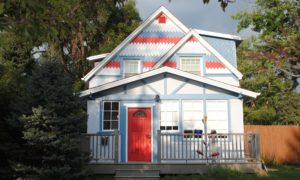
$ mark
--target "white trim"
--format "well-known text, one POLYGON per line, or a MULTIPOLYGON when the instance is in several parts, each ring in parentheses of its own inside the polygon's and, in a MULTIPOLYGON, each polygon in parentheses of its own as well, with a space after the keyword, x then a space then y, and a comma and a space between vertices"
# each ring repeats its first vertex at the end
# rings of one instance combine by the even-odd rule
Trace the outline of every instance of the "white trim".
POLYGON ((103 53, 105 54, 101 54, 87 57, 88 62, 89 61, 93 61, 102 59, 106 57, 109 53, 103 53))
POLYGON ((151 107, 155 106, 155 103, 151 104, 139 103, 127 103, 123 104, 124 106, 129 107, 135 107, 140 108, 147 107, 151 107))
POLYGON ((95 93, 110 89, 119 86, 133 82, 150 77, 156 75, 164 73, 168 73, 187 78, 193 80, 197 82, 204 83, 210 85, 240 94, 251 97, 256 98, 261 93, 258 93, 244 89, 243 89, 239 87, 224 83, 219 81, 196 75, 176 69, 168 67, 162 67, 157 69, 156 69, 145 72, 134 76, 109 83, 99 86, 83 91, 81 91, 79 96, 82 97, 88 96, 95 93))
POLYGON ((87 74, 81 79, 85 81, 85 82, 92 78, 94 74, 107 64, 111 59, 114 56, 123 49, 124 46, 126 45, 133 39, 146 27, 153 21, 154 21, 157 16, 161 13, 163 13, 181 29, 186 33, 188 32, 188 28, 183 24, 164 7, 162 6, 158 9, 150 16, 137 28, 110 53, 105 57, 105 59, 98 64, 87 74))
POLYGON ((195 29, 196 32, 201 35, 209 36, 218 37, 226 39, 231 39, 237 41, 242 41, 242 38, 239 36, 228 34, 215 32, 198 29, 195 29))
POLYGON ((126 132, 126 136, 125 153, 125 162, 128 163, 128 108, 150 108, 151 114, 151 163, 154 162, 153 157, 153 141, 154 137, 153 126, 153 104, 146 104, 140 103, 142 104, 131 103, 127 103, 129 104, 124 104, 126 107, 125 114, 126 112, 125 126, 126 132))
POLYGON ((154 69, 158 68, 159 67, 172 55, 181 47, 185 44, 188 39, 193 36, 197 38, 200 43, 204 48, 217 57, 217 59, 221 61, 228 69, 240 79, 242 78, 242 74, 232 65, 217 51, 208 43, 198 34, 193 30, 189 30, 191 31, 187 34, 175 45, 158 61, 153 68, 154 69))

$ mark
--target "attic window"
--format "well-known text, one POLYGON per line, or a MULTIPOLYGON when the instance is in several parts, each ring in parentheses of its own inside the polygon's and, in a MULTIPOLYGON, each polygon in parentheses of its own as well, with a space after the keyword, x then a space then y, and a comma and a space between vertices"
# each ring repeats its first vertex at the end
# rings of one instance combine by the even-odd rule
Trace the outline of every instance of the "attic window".
POLYGON ((159 23, 161 24, 165 24, 166 22, 166 16, 163 14, 162 14, 157 18, 159 23))
POLYGON ((124 63, 124 76, 125 78, 139 74, 141 71, 141 62, 138 60, 125 60, 124 63))
POLYGON ((193 74, 201 75, 201 69, 200 58, 198 57, 184 57, 180 58, 180 64, 181 70, 192 73, 193 74))

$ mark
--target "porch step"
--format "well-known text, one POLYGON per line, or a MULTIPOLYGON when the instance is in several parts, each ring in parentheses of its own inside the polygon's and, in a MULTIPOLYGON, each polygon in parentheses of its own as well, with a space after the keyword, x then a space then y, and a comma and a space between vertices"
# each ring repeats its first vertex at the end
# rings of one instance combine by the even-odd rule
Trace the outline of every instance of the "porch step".
POLYGON ((145 169, 118 169, 114 172, 116 172, 115 179, 118 180, 136 180, 140 179, 151 180, 159 180, 160 176, 160 172, 159 170, 145 169))

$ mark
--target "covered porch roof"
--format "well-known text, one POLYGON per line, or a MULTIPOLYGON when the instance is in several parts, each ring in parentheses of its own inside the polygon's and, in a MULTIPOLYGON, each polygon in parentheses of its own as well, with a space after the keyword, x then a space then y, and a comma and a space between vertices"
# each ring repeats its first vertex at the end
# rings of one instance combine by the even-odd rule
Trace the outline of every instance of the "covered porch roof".
POLYGON ((163 67, 156 69, 152 70, 133 76, 123 79, 115 81, 95 87, 80 92, 80 97, 84 97, 96 93, 113 88, 124 85, 141 80, 160 74, 168 73, 171 74, 182 77, 202 83, 216 87, 222 89, 239 94, 244 96, 256 98, 261 93, 258 93, 244 89, 239 87, 224 83, 219 81, 204 77, 193 74, 176 69, 168 67, 163 67))

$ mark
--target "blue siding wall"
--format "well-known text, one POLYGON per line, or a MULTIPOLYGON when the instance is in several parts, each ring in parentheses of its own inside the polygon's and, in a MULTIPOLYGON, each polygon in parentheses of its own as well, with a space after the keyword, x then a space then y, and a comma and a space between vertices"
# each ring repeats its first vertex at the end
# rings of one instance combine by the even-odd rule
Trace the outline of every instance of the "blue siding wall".
MULTIPOLYGON (((182 100, 204 100, 204 116, 206 112, 205 108, 205 104, 206 100, 225 100, 236 99, 238 98, 238 94, 223 90, 212 87, 198 82, 189 81, 184 78, 172 75, 171 76, 166 74, 165 76, 160 76, 152 77, 143 81, 134 83, 127 85, 115 88, 93 95, 92 98, 99 100, 101 104, 100 109, 101 107, 100 124, 100 130, 102 130, 102 123, 103 119, 102 110, 102 105, 103 101, 119 101, 120 103, 119 127, 121 138, 121 161, 124 162, 126 161, 126 144, 127 134, 126 130, 127 128, 126 121, 127 117, 126 112, 126 108, 125 104, 133 103, 136 104, 151 104, 155 105, 152 108, 153 112, 152 117, 153 117, 152 128, 152 137, 158 137, 157 136, 157 131, 159 127, 159 104, 154 101, 155 94, 128 94, 127 86, 131 86, 129 87, 148 86, 147 82, 151 82, 161 80, 165 83, 163 88, 165 89, 163 93, 159 94, 161 100, 178 100, 180 105, 179 117, 180 121, 179 128, 182 133, 183 129, 183 124, 182 119, 181 104, 182 100), (195 85, 203 87, 203 91, 198 94, 176 94, 180 88, 175 89, 171 94, 167 94, 167 89, 169 86, 166 78, 175 78, 178 80, 182 81, 183 84, 189 83, 195 85), (216 91, 214 94, 207 94, 208 89, 216 91)), ((153 138, 153 159, 155 163, 157 160, 157 139, 153 138)), ((232 108, 228 102, 228 112, 229 128, 230 126, 230 109, 232 108)))
POLYGON ((216 38, 202 35, 203 38, 215 49, 226 59, 235 67, 237 67, 236 50, 236 46, 235 41, 226 39, 216 38))

